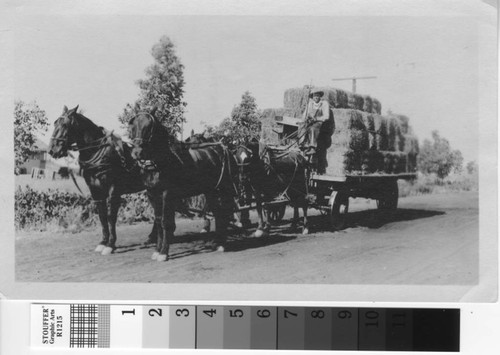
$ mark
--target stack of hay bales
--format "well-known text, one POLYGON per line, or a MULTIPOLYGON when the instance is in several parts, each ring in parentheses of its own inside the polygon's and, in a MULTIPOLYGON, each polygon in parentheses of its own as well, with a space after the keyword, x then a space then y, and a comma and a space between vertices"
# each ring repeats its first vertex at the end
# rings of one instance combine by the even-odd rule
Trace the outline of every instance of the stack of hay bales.
MULTIPOLYGON (((321 90, 325 93, 323 99, 328 101, 332 108, 348 108, 366 112, 380 114, 382 109, 380 101, 369 96, 355 94, 342 90, 329 87, 318 87, 317 89, 321 90)), ((284 107, 291 111, 291 117, 301 117, 305 109, 308 99, 309 90, 307 86, 302 88, 294 88, 286 90, 284 96, 284 107)))
MULTIPOLYGON (((327 151, 327 175, 336 176, 354 175, 414 173, 417 169, 418 139, 413 133, 407 116, 392 114, 381 116, 381 103, 372 97, 353 94, 339 89, 325 87, 320 89, 324 91, 323 99, 329 102, 334 115, 335 129, 332 138, 332 144, 327 151)), ((275 124, 274 116, 302 117, 307 103, 309 90, 304 88, 285 90, 283 109, 270 109, 264 111, 263 126, 263 138, 266 143, 277 144, 279 135, 272 131, 275 124)))
POLYGON ((409 120, 406 120, 406 127, 398 116, 385 117, 378 114, 364 112, 359 110, 347 109, 333 109, 335 124, 335 130, 332 136, 332 144, 328 150, 327 157, 328 165, 326 174, 335 176, 377 174, 396 174, 416 172, 416 157, 418 153, 418 140, 410 131, 409 120))

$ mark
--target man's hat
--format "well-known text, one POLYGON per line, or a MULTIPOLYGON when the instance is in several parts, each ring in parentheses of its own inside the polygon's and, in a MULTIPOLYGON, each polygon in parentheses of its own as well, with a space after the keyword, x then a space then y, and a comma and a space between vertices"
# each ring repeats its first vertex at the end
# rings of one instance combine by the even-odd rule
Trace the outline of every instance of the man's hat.
POLYGON ((311 98, 316 94, 320 96, 321 98, 324 94, 325 93, 321 90, 317 89, 313 89, 310 94, 309 97, 311 98))

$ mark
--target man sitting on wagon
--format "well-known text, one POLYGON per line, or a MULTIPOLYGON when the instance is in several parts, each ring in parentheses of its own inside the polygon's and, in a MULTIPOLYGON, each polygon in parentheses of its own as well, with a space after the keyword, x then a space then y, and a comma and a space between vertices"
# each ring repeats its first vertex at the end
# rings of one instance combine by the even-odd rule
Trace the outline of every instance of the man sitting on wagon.
POLYGON ((300 145, 305 155, 312 155, 312 161, 313 165, 316 169, 318 174, 325 173, 327 163, 326 158, 326 153, 327 149, 331 144, 331 135, 333 134, 334 124, 333 112, 327 100, 321 100, 325 92, 316 89, 311 91, 309 102, 304 112, 303 118, 304 120, 300 135, 302 138, 300 145))

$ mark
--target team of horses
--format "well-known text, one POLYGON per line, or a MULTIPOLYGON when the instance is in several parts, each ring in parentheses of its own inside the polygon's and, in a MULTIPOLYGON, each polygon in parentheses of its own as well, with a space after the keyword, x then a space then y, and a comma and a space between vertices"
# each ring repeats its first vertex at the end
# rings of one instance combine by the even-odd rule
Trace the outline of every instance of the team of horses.
POLYGON ((79 112, 77 107, 69 109, 65 106, 61 115, 55 122, 48 153, 55 158, 66 156, 71 149, 79 152, 79 163, 93 200, 96 204, 102 228, 102 239, 95 251, 104 255, 111 254, 116 248, 116 221, 122 195, 146 190, 154 212, 154 224, 147 241, 157 245, 151 259, 159 261, 168 260, 169 248, 176 228, 175 213, 181 205, 180 201, 185 198, 202 194, 206 196, 207 204, 215 219, 215 229, 213 245, 215 250, 223 251, 228 233, 228 227, 239 204, 255 200, 258 217, 258 225, 255 236, 263 236, 269 232, 269 225, 262 203, 280 197, 287 198, 294 209, 294 225, 298 220, 298 208, 303 208, 303 233, 307 235, 307 162, 298 151, 280 151, 256 142, 239 145, 230 149, 221 142, 181 142, 171 135, 154 112, 139 112, 128 122, 128 135, 132 145, 122 141, 118 136, 95 124, 79 112))

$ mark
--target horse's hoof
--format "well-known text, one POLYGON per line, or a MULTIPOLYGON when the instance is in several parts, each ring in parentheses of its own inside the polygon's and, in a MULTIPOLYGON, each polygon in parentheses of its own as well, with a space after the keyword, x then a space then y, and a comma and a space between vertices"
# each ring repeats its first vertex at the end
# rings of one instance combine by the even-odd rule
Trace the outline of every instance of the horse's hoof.
POLYGON ((157 259, 156 257, 156 261, 161 262, 167 261, 168 257, 167 259, 167 255, 163 254, 158 254, 157 259))
POLYGON ((149 245, 154 244, 157 242, 154 240, 149 239, 145 241, 144 244, 145 245, 149 245))
POLYGON ((104 248, 101 253, 103 255, 109 255, 113 253, 114 249, 110 247, 104 247, 104 248))
POLYGON ((100 253, 104 250, 105 246, 106 245, 100 244, 95 248, 95 252, 100 253))
POLYGON ((235 222, 233 225, 237 228, 241 229, 243 228, 243 224, 240 222, 235 222))
POLYGON ((224 252, 225 250, 224 246, 217 246, 216 251, 219 252, 224 252))
POLYGON ((254 232, 254 237, 256 238, 260 238, 264 236, 265 236, 266 232, 262 230, 258 229, 254 232))
POLYGON ((208 230, 204 228, 199 232, 203 234, 205 233, 208 233, 208 230))
POLYGON ((159 252, 156 251, 152 254, 151 259, 153 260, 157 260, 158 256, 160 255, 159 252))
POLYGON ((304 229, 303 227, 302 235, 308 235, 309 234, 309 230, 306 226, 304 229))

